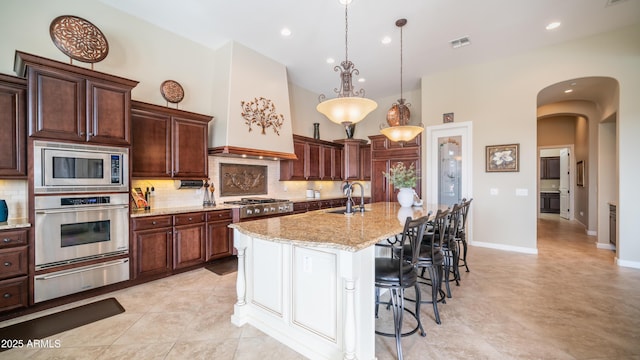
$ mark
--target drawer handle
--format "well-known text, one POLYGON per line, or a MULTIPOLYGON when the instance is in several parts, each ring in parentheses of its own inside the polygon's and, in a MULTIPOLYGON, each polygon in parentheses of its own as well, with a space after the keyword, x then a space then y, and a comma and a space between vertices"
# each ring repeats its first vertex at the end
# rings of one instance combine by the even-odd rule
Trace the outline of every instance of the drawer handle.
POLYGON ((4 238, 3 241, 4 243, 8 243, 12 241, 12 239, 10 238, 4 238))
POLYGON ((7 261, 7 262, 4 263, 4 266, 8 267, 12 265, 12 263, 7 261))
POLYGON ((190 221, 192 221, 192 218, 190 217, 187 219, 190 221))
POLYGON ((158 223, 156 221, 152 221, 152 225, 156 225, 158 223))
POLYGON ((4 293, 6 294, 3 294, 3 298, 8 299, 12 297, 12 294, 8 293, 4 293))

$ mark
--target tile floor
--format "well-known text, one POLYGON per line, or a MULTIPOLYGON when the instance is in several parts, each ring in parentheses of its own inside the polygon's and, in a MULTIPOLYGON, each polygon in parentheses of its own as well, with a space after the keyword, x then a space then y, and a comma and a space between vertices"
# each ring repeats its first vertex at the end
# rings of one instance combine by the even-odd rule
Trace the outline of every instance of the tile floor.
MULTIPOLYGON (((425 338, 414 335, 402 339, 405 359, 570 359, 593 360, 616 359, 640 359, 640 270, 614 266, 614 252, 595 248, 595 238, 586 236, 581 225, 562 220, 553 215, 545 215, 538 223, 538 256, 474 247, 470 248, 469 261, 471 272, 462 274, 462 286, 453 288, 453 298, 440 306, 442 325, 435 325, 431 306, 423 306, 421 313, 427 334, 425 338)), ((230 323, 235 291, 235 274, 218 276, 204 269, 200 269, 64 306, 68 308, 114 295, 126 309, 125 313, 50 337, 61 342, 59 348, 12 350, 0 353, 0 359, 274 359, 282 360, 301 359, 301 356, 250 326, 237 328, 230 323)), ((379 359, 395 359, 395 343, 393 339, 376 336, 376 352, 379 359)), ((62 307, 27 316, 31 318, 62 309, 62 307)), ((24 317, 5 321, 1 326, 28 319, 24 317)))

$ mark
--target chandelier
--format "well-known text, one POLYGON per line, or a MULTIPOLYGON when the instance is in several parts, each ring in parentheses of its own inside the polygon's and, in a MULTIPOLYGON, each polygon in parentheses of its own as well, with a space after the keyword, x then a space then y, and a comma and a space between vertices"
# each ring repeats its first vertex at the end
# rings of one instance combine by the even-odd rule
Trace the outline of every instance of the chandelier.
POLYGON ((403 60, 402 52, 403 48, 403 44, 402 27, 407 24, 407 19, 400 19, 396 21, 395 25, 400 28, 401 39, 400 44, 400 98, 397 103, 394 103, 387 113, 387 122, 389 126, 381 128, 380 132, 392 141, 403 143, 411 140, 421 133, 424 127, 420 126, 408 125, 410 118, 409 104, 405 104, 405 100, 402 95, 403 93, 403 81, 402 83, 403 68, 402 64, 403 60))
POLYGON ((345 60, 341 62, 341 66, 335 66, 334 71, 339 71, 341 80, 340 88, 333 91, 337 93, 337 98, 326 100, 324 94, 319 96, 320 105, 319 103, 316 109, 334 123, 344 125, 345 127, 359 122, 365 118, 370 112, 377 108, 377 103, 370 99, 365 98, 363 88, 355 92, 352 82, 353 75, 359 75, 359 70, 355 68, 353 63, 348 60, 348 3, 351 1, 344 1, 345 9, 345 60))

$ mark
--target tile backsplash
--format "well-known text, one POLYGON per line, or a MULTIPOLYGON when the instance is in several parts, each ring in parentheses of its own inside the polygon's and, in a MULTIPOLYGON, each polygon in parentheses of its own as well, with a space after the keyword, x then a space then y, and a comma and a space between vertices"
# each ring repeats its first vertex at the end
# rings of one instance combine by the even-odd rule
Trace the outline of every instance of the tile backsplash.
POLYGON ((28 205, 27 182, 26 180, 10 180, 0 179, 0 199, 4 199, 6 201, 8 209, 8 219, 26 219, 28 216, 28 205))

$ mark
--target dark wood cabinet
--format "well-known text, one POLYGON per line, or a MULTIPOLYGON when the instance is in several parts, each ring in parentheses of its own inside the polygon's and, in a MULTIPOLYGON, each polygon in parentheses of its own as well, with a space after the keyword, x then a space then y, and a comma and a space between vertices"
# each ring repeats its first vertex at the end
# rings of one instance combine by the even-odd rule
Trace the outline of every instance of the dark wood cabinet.
POLYGON ((28 229, 13 229, 9 230, 0 231, 0 312, 3 312, 29 306, 29 285, 28 276, 29 271, 28 254, 29 248, 27 240, 28 238, 28 229))
MULTIPOLYGON (((390 168, 398 162, 404 163, 406 167, 414 166, 419 179, 422 178, 421 171, 421 137, 419 136, 410 141, 403 144, 391 141, 383 135, 368 136, 371 140, 371 202, 382 202, 397 201, 396 195, 397 191, 387 180, 383 175, 383 172, 388 173, 390 168)), ((417 194, 421 197, 421 181, 418 180, 415 190, 417 194)))
POLYGON ((0 132, 0 178, 27 178, 26 164, 27 162, 26 139, 26 79, 0 74, 0 127, 3 129, 0 132))
POLYGON ((168 275, 172 269, 173 220, 171 216, 158 216, 156 217, 133 218, 132 223, 132 233, 134 250, 133 254, 134 258, 134 278, 158 277, 168 275))
POLYGON ((560 179, 560 157, 556 156, 557 157, 544 157, 540 158, 540 179, 560 179))
POLYGON ((372 169, 371 154, 371 144, 365 144, 360 147, 360 177, 362 180, 369 181, 371 180, 372 169))
POLYGON ((28 134, 33 137, 114 145, 130 145, 130 113, 131 91, 138 82, 17 51, 15 65, 16 73, 26 77, 28 82, 27 102, 30 116, 28 134))
POLYGON ((206 261, 227 257, 233 255, 233 230, 227 226, 232 223, 232 214, 231 210, 219 210, 207 212, 207 236, 206 261))
POLYGON ((205 212, 191 213, 176 215, 174 217, 173 259, 173 269, 179 269, 204 263, 206 255, 206 235, 205 212))
POLYGON ((343 175, 342 179, 347 180, 367 180, 363 168, 363 164, 368 159, 370 159, 365 152, 363 155, 363 149, 367 148, 367 141, 359 139, 341 139, 333 141, 343 145, 343 175), (366 159, 362 157, 366 155, 366 159))
POLYGON ((280 165, 280 181, 295 180, 340 180, 342 177, 342 161, 340 160, 342 155, 342 145, 297 135, 293 135, 294 154, 299 158, 295 160, 281 160, 280 165))
POLYGON ((560 214, 560 194, 556 193, 542 192, 540 195, 540 213, 555 213, 560 214))
POLYGON ((170 178, 183 179, 208 178, 208 142, 207 138, 208 124, 212 117, 135 101, 132 101, 132 149, 131 153, 132 163, 132 177, 141 178, 170 178))

